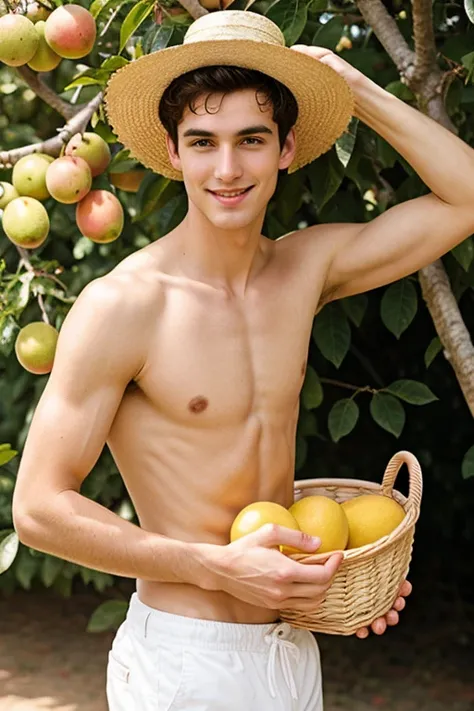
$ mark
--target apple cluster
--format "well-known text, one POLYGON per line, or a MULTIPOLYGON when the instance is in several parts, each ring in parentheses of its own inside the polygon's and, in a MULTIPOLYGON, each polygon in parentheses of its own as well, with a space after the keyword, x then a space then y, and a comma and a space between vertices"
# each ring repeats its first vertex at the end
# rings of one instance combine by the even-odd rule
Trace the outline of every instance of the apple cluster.
POLYGON ((0 18, 0 61, 9 66, 16 67, 27 65, 32 69, 39 72, 51 71, 57 67, 63 58, 70 59, 79 59, 89 54, 94 45, 96 37, 96 26, 94 18, 90 12, 79 5, 71 4, 60 6, 51 12, 36 3, 29 3, 25 15, 11 12, 0 18))
POLYGON ((55 158, 43 153, 32 153, 21 158, 13 167, 11 183, 0 181, 0 207, 3 211, 2 224, 6 235, 15 244, 26 249, 34 249, 43 244, 49 233, 50 225, 49 216, 42 202, 51 197, 62 204, 76 204, 76 223, 82 235, 100 244, 108 243, 117 239, 122 232, 124 221, 124 212, 120 202, 113 193, 107 190, 91 190, 93 178, 104 172, 110 163, 111 155, 108 144, 96 133, 86 132, 74 135, 67 144, 60 158, 55 158))

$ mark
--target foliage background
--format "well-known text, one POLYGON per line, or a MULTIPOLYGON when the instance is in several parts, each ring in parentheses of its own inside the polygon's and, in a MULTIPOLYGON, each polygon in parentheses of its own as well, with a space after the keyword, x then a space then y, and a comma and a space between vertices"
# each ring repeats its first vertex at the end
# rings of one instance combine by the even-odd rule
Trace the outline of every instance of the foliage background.
MULTIPOLYGON (((357 477, 380 481, 389 458, 401 448, 413 451, 423 467, 425 490, 415 549, 415 571, 451 580, 462 595, 472 583, 472 568, 464 563, 474 540, 474 459, 472 419, 450 365, 443 356, 415 274, 395 284, 327 305, 315 320, 297 435, 296 479, 323 476, 357 477)), ((59 329, 74 298, 89 281, 110 271, 125 256, 167 233, 184 218, 187 204, 183 186, 149 173, 136 195, 114 189, 105 175, 96 178, 93 187, 105 187, 117 193, 127 212, 125 230, 117 242, 99 246, 80 236, 74 220, 74 207, 46 202, 52 225, 49 239, 29 256, 37 272, 32 278, 20 263, 18 252, 0 229, 0 443, 10 444, 16 456, 5 446, 0 454, 0 537, 12 532, 11 501, 19 461, 32 416, 48 376, 34 376, 24 371, 15 358, 14 341, 20 327, 42 318, 36 296, 42 294, 50 322, 59 329)), ((292 176, 282 174, 267 213, 263 233, 272 238, 313 223, 369 221, 389 207, 428 191, 407 163, 387 143, 362 124, 352 123, 350 132, 331 151, 292 176)), ((74 103, 90 101, 104 86, 111 71, 138 56, 181 41, 192 18, 185 12, 170 14, 173 2, 165 1, 160 7, 147 0, 134 4, 127 0, 97 0, 81 3, 95 13, 99 32, 94 52, 85 60, 63 60, 57 69, 42 78, 63 98, 74 103)), ((256 0, 250 10, 270 16, 283 29, 288 45, 299 43, 321 45, 341 52, 341 56, 383 87, 410 103, 414 98, 371 29, 366 26, 355 4, 343 1, 256 0)), ((433 7, 439 65, 453 74, 446 97, 448 112, 462 139, 473 146, 474 127, 474 30, 461 3, 435 1, 433 7)), ((0 150, 8 150, 50 137, 65 121, 36 96, 15 70, 0 65, 0 150)), ((0 578, 0 591, 9 595, 17 588, 51 587, 69 597, 77 580, 116 596, 115 578, 21 546, 14 562, 0 578)), ((82 493, 136 523, 134 511, 107 446, 84 484, 82 493)), ((474 251, 471 238, 442 258, 468 330, 474 329, 474 251)), ((101 112, 94 115, 91 126, 111 144, 115 169, 126 170, 135 165, 114 138, 101 112)), ((411 3, 400 0, 386 1, 386 5, 410 47, 412 43, 411 3)), ((401 474, 397 487, 407 492, 406 473, 401 474)), ((11 171, 0 169, 0 180, 9 180, 11 171)), ((246 5, 237 0, 227 9, 242 9, 246 5)))

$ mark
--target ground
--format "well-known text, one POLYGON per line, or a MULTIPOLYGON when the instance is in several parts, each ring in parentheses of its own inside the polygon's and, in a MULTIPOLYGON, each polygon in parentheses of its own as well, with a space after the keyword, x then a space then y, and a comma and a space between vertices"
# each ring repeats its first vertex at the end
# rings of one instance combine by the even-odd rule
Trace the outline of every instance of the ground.
MULTIPOLYGON (((318 638, 322 655, 326 711, 474 711, 474 624, 473 607, 459 601, 451 594, 433 593, 432 585, 417 584, 399 625, 380 637, 373 636, 365 640, 322 635, 318 638)), ((113 637, 112 633, 90 634, 85 631, 90 614, 102 600, 97 594, 84 590, 66 600, 49 592, 18 592, 8 598, 0 598, 0 711, 106 711, 104 688, 106 656, 113 637)))

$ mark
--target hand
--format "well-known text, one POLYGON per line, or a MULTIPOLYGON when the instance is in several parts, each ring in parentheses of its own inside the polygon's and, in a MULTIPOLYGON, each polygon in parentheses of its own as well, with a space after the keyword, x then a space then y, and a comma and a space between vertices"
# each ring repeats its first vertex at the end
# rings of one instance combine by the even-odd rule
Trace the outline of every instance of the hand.
MULTIPOLYGON (((412 584, 406 579, 401 586, 399 591, 399 595, 395 601, 392 609, 384 616, 376 619, 370 626, 373 632, 378 635, 383 634, 386 630, 387 626, 395 626, 399 621, 399 617, 398 613, 403 610, 406 604, 405 599, 412 591, 412 584)), ((366 638, 369 634, 369 627, 363 627, 356 631, 356 636, 361 639, 366 638)))
POLYGON ((291 559, 278 550, 279 545, 294 547, 304 553, 315 553, 320 545, 320 540, 313 544, 311 537, 303 532, 272 524, 266 524, 257 531, 247 535, 227 545, 214 547, 206 565, 214 575, 215 585, 212 589, 221 590, 254 606, 278 610, 290 609, 304 612, 312 610, 323 599, 344 557, 341 553, 332 554, 324 563, 304 564, 291 559))
POLYGON ((373 83, 365 75, 332 51, 326 48, 314 46, 300 45, 293 45, 290 49, 306 54, 329 66, 344 78, 353 90, 358 88, 362 84, 373 83))

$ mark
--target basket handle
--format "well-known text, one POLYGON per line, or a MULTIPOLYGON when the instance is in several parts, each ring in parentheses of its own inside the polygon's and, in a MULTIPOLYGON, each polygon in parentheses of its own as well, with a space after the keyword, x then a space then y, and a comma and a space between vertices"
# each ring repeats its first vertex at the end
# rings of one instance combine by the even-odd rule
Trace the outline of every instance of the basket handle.
POLYGON ((415 508, 415 511, 419 511, 421 503, 422 491, 422 478, 421 467, 417 459, 411 452, 405 451, 398 451, 390 460, 385 471, 382 483, 382 493, 387 496, 391 496, 394 484, 399 471, 403 464, 406 463, 409 471, 409 487, 408 502, 410 506, 415 508))

